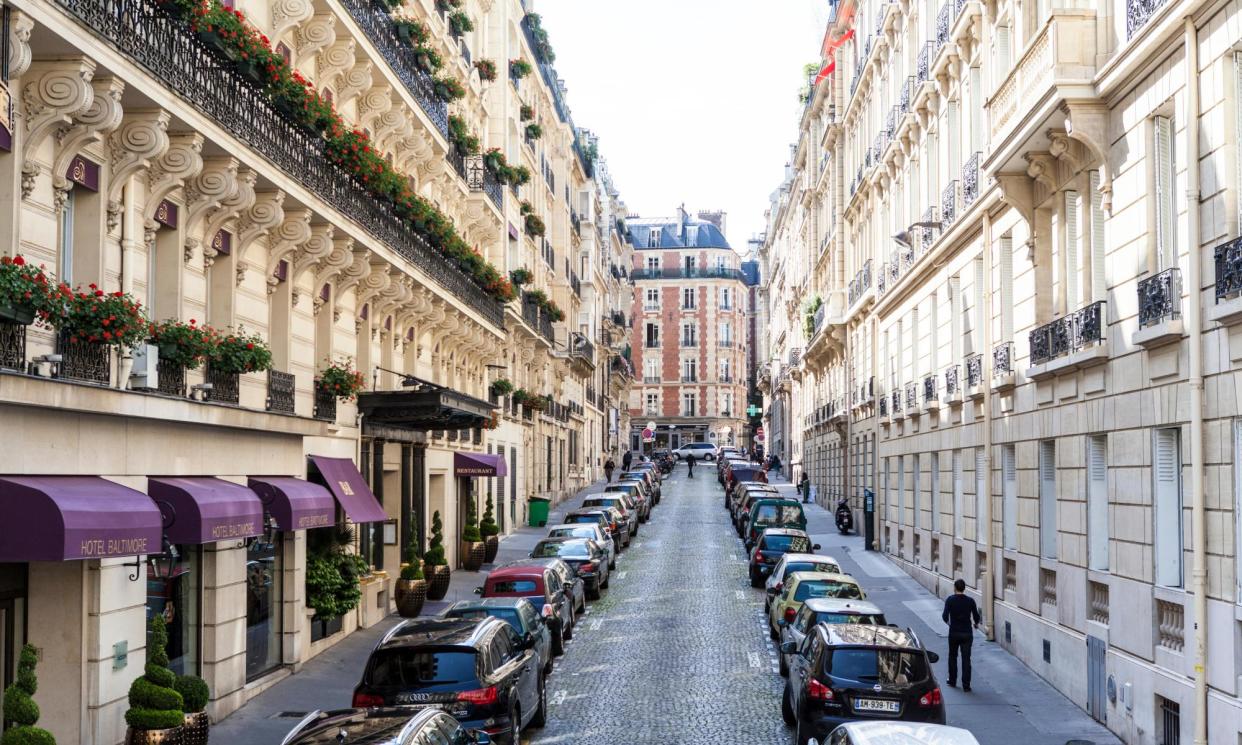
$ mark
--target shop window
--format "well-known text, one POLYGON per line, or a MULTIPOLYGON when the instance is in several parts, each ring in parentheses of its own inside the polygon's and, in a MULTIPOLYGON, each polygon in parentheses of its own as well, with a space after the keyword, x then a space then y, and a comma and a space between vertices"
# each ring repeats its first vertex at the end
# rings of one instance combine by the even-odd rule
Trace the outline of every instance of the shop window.
POLYGON ((202 549, 196 546, 172 545, 167 554, 147 557, 147 595, 146 602, 148 643, 150 639, 150 620, 158 615, 163 617, 168 636, 167 649, 170 670, 178 674, 199 674, 201 666, 200 644, 201 638, 202 549))
POLYGON ((261 536, 250 540, 247 547, 246 581, 247 585, 246 676, 248 681, 259 677, 280 666, 282 662, 282 605, 283 597, 282 566, 283 538, 280 532, 268 532, 261 536))

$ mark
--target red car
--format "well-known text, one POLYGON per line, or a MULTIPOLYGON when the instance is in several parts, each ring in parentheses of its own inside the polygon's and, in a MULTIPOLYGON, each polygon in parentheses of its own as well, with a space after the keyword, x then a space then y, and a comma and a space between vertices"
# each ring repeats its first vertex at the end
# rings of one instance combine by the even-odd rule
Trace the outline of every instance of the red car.
POLYGON ((485 598, 496 597, 527 597, 541 612, 548 624, 552 637, 552 652, 557 656, 564 654, 564 641, 572 639, 574 619, 572 590, 564 586, 559 574, 549 567, 534 565, 499 567, 487 576, 484 586, 477 588, 475 592, 485 598))

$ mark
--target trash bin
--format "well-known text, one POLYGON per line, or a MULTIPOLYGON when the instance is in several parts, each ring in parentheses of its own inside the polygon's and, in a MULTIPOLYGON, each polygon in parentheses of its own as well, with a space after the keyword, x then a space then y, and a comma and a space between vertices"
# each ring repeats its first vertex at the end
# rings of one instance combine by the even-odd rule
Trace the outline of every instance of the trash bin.
POLYGON ((550 499, 543 497, 533 496, 528 499, 528 525, 532 527, 545 527, 547 523, 550 506, 550 499))

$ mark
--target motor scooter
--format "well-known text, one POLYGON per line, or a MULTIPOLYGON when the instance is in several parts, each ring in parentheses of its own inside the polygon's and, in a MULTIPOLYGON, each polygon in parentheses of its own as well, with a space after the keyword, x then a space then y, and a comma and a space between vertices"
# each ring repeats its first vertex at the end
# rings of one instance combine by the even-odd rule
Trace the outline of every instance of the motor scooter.
POLYGON ((836 525, 841 535, 848 535, 853 528, 853 520, 852 511, 849 506, 846 499, 841 499, 836 507, 835 516, 836 525))

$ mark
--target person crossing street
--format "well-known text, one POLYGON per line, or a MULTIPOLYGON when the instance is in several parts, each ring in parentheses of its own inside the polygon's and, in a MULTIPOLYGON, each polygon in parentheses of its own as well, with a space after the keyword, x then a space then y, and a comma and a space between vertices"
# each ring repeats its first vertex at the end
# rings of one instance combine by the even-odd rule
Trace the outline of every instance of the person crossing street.
POLYGON ((686 458, 687 463, 688 467, 688 478, 694 479, 694 468, 697 460, 695 456, 691 452, 686 458))
POLYGON ((971 655, 973 640, 973 629, 978 627, 983 618, 974 600, 965 594, 966 583, 960 578, 954 582, 954 594, 946 598, 941 618, 949 627, 948 686, 956 687, 958 667, 958 654, 960 650, 963 691, 971 692, 971 655))

